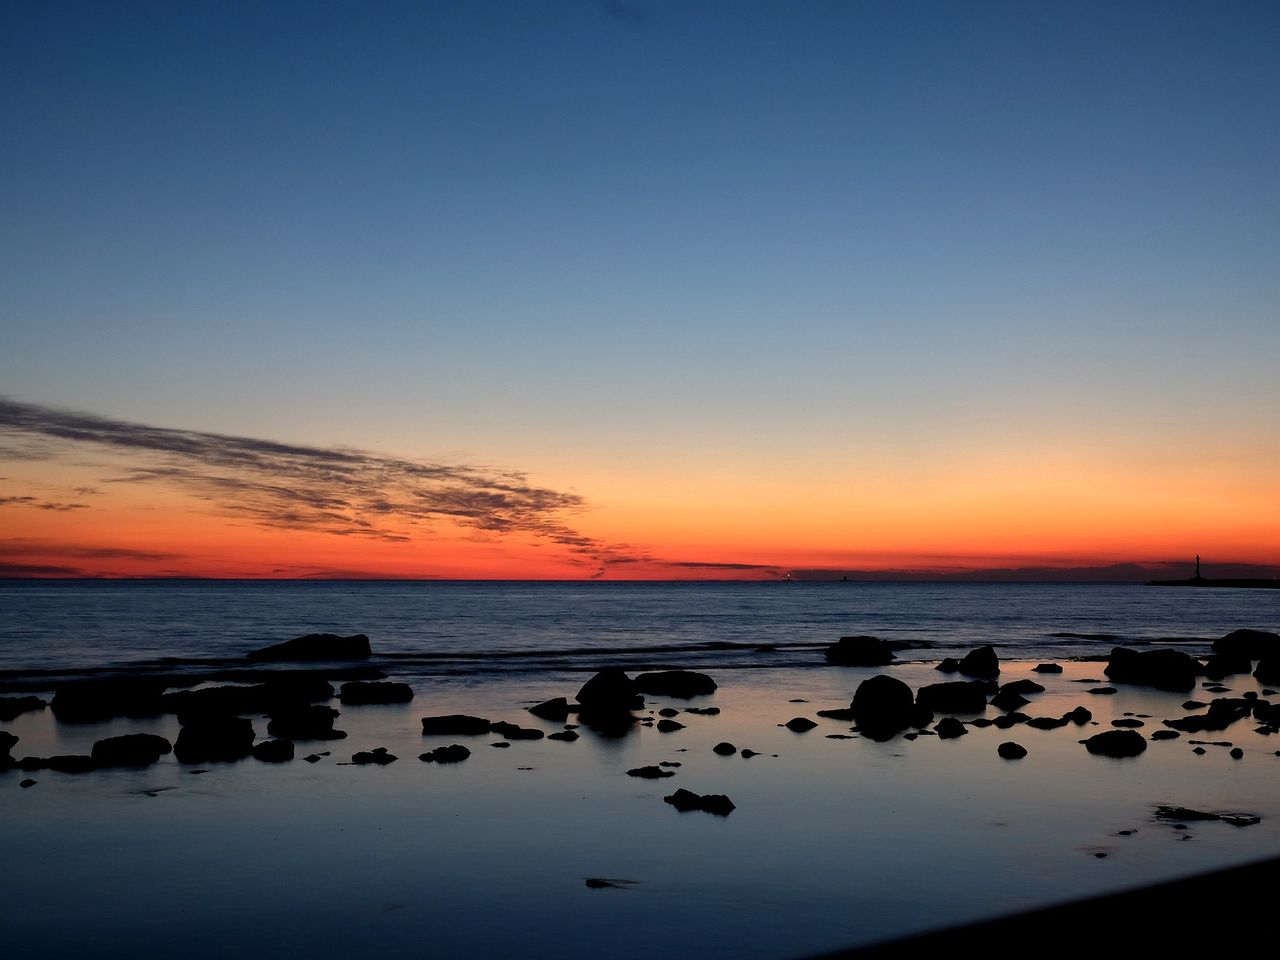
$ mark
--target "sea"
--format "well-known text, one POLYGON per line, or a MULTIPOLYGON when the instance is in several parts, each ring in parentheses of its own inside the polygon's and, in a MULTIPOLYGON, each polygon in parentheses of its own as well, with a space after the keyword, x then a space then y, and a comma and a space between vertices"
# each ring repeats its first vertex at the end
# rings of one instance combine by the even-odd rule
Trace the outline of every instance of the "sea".
POLYGON ((0 671, 71 671, 167 660, 233 660, 260 646, 308 633, 368 634, 376 658, 411 676, 473 677, 485 674, 594 669, 598 664, 745 669, 822 665, 813 650, 845 635, 868 634, 913 645, 900 652, 903 660, 936 660, 991 643, 1005 659, 1101 658, 1114 646, 1175 645, 1193 654, 1207 654, 1211 640, 1239 627, 1280 628, 1280 591, 1165 588, 1138 585, 945 583, 362 581, 163 580, 0 580, 0 671))
MULTIPOLYGON (((7 958, 307 958, 643 960, 654 955, 705 960, 792 960, 1236 865, 1280 854, 1280 739, 1244 720, 1224 730, 1157 740, 1150 734, 1216 696, 1275 696, 1248 673, 1177 694, 1106 681, 1103 659, 1116 644, 1208 653, 1212 640, 1240 627, 1280 630, 1280 592, 1057 584, 805 583, 0 581, 0 691, 45 697, 68 678, 118 673, 227 676, 253 649, 311 632, 369 635, 372 667, 413 687, 411 702, 363 707, 330 700, 342 738, 298 742, 294 761, 181 764, 171 755, 138 769, 0 771, 0 856, 7 878, 0 904, 0 949, 7 958), (1092 718, 1053 729, 998 725, 995 707, 953 740, 924 729, 880 743, 819 712, 843 707, 866 678, 886 671, 915 689, 943 679, 934 662, 990 642, 1001 656, 1001 681, 1036 680, 1025 714, 1056 719, 1084 705, 1092 718), (590 672, 606 667, 703 669, 719 689, 693 701, 651 696, 624 737, 535 718, 528 706, 577 691, 590 672), (822 647, 852 633, 908 643, 888 668, 830 666, 822 647), (538 738, 424 736, 422 717, 471 713, 540 732, 538 738), (1116 725, 1139 730, 1150 746, 1135 759, 1094 756, 1081 741, 1116 725), (680 811, 664 800, 678 789, 730 797, 730 815, 680 811), (1240 816, 1242 822, 1161 820, 1161 804, 1240 816), (418 755, 455 741, 471 750, 462 763, 423 762, 418 755), (355 764, 357 752, 380 749, 398 760, 385 764, 355 764), (1008 761, 997 747, 1016 741, 1027 756, 1008 761), (1034 672, 1046 660, 1062 665, 1060 674, 1034 672)), ((89 753, 100 739, 128 734, 181 735, 174 715, 70 724, 39 708, 3 724, 17 758, 89 753)), ((250 716, 257 738, 270 737, 268 717, 250 716)))

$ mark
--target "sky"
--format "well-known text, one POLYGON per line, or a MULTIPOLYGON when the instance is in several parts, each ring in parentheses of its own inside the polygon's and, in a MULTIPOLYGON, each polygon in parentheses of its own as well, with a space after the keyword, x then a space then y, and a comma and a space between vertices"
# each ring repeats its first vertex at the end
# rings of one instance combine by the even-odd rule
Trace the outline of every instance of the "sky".
POLYGON ((952 571, 1126 564, 1280 564, 1280 120, 1280 7, 1273 3, 640 2, 94 3, 9 1, 0 18, 0 574, 553 578, 780 577, 792 571, 952 571))

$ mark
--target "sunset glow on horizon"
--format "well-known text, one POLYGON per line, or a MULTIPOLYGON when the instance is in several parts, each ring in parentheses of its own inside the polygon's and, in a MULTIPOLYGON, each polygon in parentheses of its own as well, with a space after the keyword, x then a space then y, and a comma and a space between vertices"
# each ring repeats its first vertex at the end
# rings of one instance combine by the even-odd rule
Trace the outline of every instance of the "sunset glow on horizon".
POLYGON ((742 579, 1137 566, 1114 575, 1185 574, 1197 553, 1216 568, 1273 577, 1280 563, 1280 249, 1278 8, 1270 4, 740 3, 381 3, 372 10, 281 1, 270 5, 137 3, 131 16, 95 3, 8 4, 0 14, 2 249, 0 287, 0 576, 575 579, 742 579))

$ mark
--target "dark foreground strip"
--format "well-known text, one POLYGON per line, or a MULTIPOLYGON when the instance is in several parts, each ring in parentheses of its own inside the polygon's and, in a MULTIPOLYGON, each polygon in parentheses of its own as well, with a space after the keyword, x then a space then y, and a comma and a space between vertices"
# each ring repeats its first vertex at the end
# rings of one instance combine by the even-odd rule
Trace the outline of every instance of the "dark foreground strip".
POLYGON ((1026 944, 1029 957, 1158 956, 1175 957, 1208 956, 1223 950, 1224 924, 1209 920, 1234 916, 1256 896, 1275 889, 1280 879, 1280 857, 1243 866, 973 924, 822 955, 811 960, 865 960, 989 955, 993 945, 1026 944))

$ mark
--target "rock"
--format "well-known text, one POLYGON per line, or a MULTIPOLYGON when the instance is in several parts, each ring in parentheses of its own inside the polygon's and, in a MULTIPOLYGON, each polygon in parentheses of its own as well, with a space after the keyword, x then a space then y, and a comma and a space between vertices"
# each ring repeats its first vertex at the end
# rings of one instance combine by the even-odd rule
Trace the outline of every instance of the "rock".
POLYGON ((967 676, 982 678, 993 678, 999 675, 1000 669, 998 656, 992 646, 988 645, 975 649, 964 656, 959 663, 959 672, 967 676))
POLYGON ((1144 721, 1134 718, 1126 717, 1112 720, 1111 725, 1117 728, 1129 728, 1133 729, 1145 727, 1144 721))
POLYGON ((873 739, 887 739, 910 725, 914 704, 910 687, 900 680, 886 675, 877 675, 862 681, 856 690, 851 702, 850 709, 860 730, 873 739))
POLYGON ((7 722, 15 719, 23 713, 38 710, 42 710, 48 705, 47 701, 34 696, 16 696, 14 697, 0 697, 0 722, 7 722))
POLYGON ((838 709, 819 710, 815 713, 820 717, 847 722, 852 722, 855 718, 854 711, 850 708, 840 708, 838 709))
POLYGON ((504 722, 493 722, 491 726, 491 732, 501 736, 507 741, 543 739, 545 735, 545 731, 534 728, 522 728, 515 724, 504 722))
POLYGON ((346 732, 333 730, 333 724, 340 711, 328 706, 308 704, 277 710, 270 715, 267 731, 271 736, 291 740, 329 740, 346 738, 346 732))
POLYGON ((176 713, 181 724, 196 716, 232 716, 250 713, 271 713, 278 710, 285 710, 332 698, 334 692, 332 686, 320 676, 305 677, 284 677, 250 685, 227 685, 180 691, 162 696, 162 706, 165 712, 176 713))
POLYGON ((20 788, 26 789, 35 785, 39 782, 30 778, 26 778, 21 780, 19 784, 20 788))
POLYGON ((680 711, 674 708, 667 707, 659 710, 658 713, 659 717, 672 718, 679 715, 680 711))
POLYGON ((655 765, 650 765, 631 769, 626 772, 628 776, 646 779, 657 779, 671 777, 675 775, 674 771, 664 769, 655 765))
POLYGON ((1044 686, 1030 679, 1025 678, 1003 684, 1000 688, 1000 692, 1010 692, 1016 694, 1023 695, 1039 693, 1045 690, 1044 686))
POLYGON ((1110 686, 1102 686, 1091 688, 1086 692, 1092 695, 1113 695, 1118 692, 1117 688, 1110 686))
POLYGON ((66 773, 79 773, 90 772, 97 769, 97 764, 90 755, 57 755, 45 758, 37 757, 25 757, 16 765, 22 770, 32 772, 43 770, 50 770, 66 773))
POLYGON ((935 733, 936 732, 940 739, 953 739, 967 734, 968 730, 963 723, 953 717, 944 717, 934 728, 935 733))
POLYGON ((1193 753, 1199 755, 1203 755, 1207 752, 1203 747, 1199 746, 1193 747, 1193 753))
POLYGON ((1028 699, 1015 692, 1010 692, 1002 688, 996 695, 991 698, 990 705, 998 709, 1006 712, 1015 710, 1029 703, 1028 699))
POLYGON ((620 667, 609 667, 600 671, 587 681, 578 692, 576 700, 584 709, 601 712, 626 712, 643 707, 644 701, 631 678, 620 667))
POLYGON ((446 735, 450 736, 467 735, 481 735, 489 733, 492 725, 490 721, 482 718, 465 715, 445 715, 422 718, 423 735, 446 735))
POLYGON ((1166 729, 1153 731, 1150 737, 1151 741, 1160 741, 1176 739, 1180 737, 1180 733, 1173 730, 1166 729))
POLYGON ((1244 752, 1240 747, 1236 747, 1229 750, 1229 755, 1234 759, 1238 760, 1243 758, 1244 752))
POLYGON ((1208 705, 1206 703, 1193 699, 1183 702, 1182 708, 1186 710, 1197 710, 1202 709, 1208 705))
POLYGON ((1148 743, 1142 735, 1132 730, 1109 730, 1095 735, 1083 741, 1089 753, 1115 758, 1135 757, 1145 751, 1148 743))
POLYGON ((1027 721, 1027 725, 1036 729, 1049 730, 1056 729, 1066 725, 1071 721, 1066 716, 1058 718, 1048 717, 1034 717, 1027 721))
POLYGON ((185 764, 238 760, 251 755, 255 737, 252 721, 245 718, 218 716, 196 717, 182 727, 173 746, 173 753, 178 761, 185 764))
POLYGON ((410 702, 413 698, 413 691, 409 684, 400 682, 378 682, 353 681, 342 684, 338 698, 345 704, 352 705, 389 704, 410 702))
POLYGON ((1250 815, 1221 815, 1220 820, 1230 825, 1239 827, 1255 825, 1261 822, 1261 817, 1250 815))
POLYGON ((1165 727, 1186 732, 1216 731, 1225 729, 1232 724, 1253 714, 1253 703, 1243 698, 1218 698, 1210 703, 1207 711, 1202 714, 1194 714, 1172 720, 1163 721, 1165 727))
POLYGON ((727 796, 714 794, 699 795, 685 789, 678 789, 674 794, 664 797, 664 802, 672 805, 680 812, 700 810, 719 816, 728 816, 736 807, 727 796))
POLYGON ((937 713, 980 713, 986 710, 987 701, 985 684, 975 681, 953 681, 924 686, 917 692, 916 699, 918 704, 937 713))
POLYGON ((0 761, 8 758, 11 750, 19 741, 18 737, 6 731, 0 731, 0 761))
POLYGON ((1250 629, 1238 629, 1214 641, 1212 645, 1213 653, 1255 660, 1280 652, 1280 634, 1266 631, 1250 629))
POLYGON ((790 730, 797 733, 803 733, 808 731, 817 726, 816 722, 805 717, 794 717, 783 725, 790 730))
POLYGON ((1121 647, 1112 648, 1105 674, 1111 681, 1150 686, 1163 690, 1174 692, 1190 690, 1194 687, 1199 669, 1199 662, 1185 653, 1169 649, 1150 650, 1141 652, 1121 647))
POLYGON ((358 765, 366 765, 370 764, 385 765, 396 761, 399 757, 389 754, 387 747, 378 747, 369 751, 357 752, 352 755, 351 763, 358 765))
POLYGON ((633 681, 634 689, 640 693, 684 699, 713 694, 717 688, 716 682, 707 674, 686 670, 669 670, 638 674, 633 681))
POLYGON ((1261 684, 1280 684, 1280 654, 1271 654, 1261 659, 1253 675, 1261 684))
POLYGON ((992 724, 999 729, 1007 729, 1019 724, 1028 722, 1030 718, 1026 714, 1015 711, 995 718, 992 724))
POLYGON ((959 661, 951 657, 945 657, 936 665, 935 669, 940 672, 949 673, 959 672, 960 668, 959 661))
POLYGON ((447 764, 461 762, 465 760, 471 755, 471 751, 466 747, 458 744, 453 744, 446 746, 441 746, 420 755, 419 759, 425 762, 431 762, 447 764))
POLYGON ((249 660, 267 662, 308 662, 368 659, 371 655, 369 638, 363 634, 344 636, 332 634, 310 634, 250 652, 247 656, 249 660))
POLYGON ((304 757, 305 762, 311 763, 313 764, 319 762, 324 754, 314 754, 314 753, 304 757))
POLYGON ((825 658, 833 664, 849 666, 882 666, 891 663, 895 658, 893 649, 889 643, 873 636, 860 635, 842 637, 834 644, 825 649, 825 658))
POLYGON ((137 733, 98 740, 94 745, 91 754, 98 767, 140 767, 152 765, 162 756, 172 753, 172 746, 166 738, 153 734, 137 733))
POLYGON ((571 711, 567 699, 563 697, 556 697, 545 701, 528 708, 528 712, 539 718, 554 722, 563 723, 568 717, 571 711))
POLYGON ((62 685, 57 689, 50 705, 57 720, 63 723, 87 723, 103 721, 117 717, 153 717, 162 714, 161 697, 165 688, 163 681, 146 678, 112 678, 77 681, 62 685))
POLYGON ((721 756, 730 756, 736 753, 737 749, 732 743, 726 742, 719 742, 713 748, 713 752, 721 756))
MULTIPOLYGON (((295 756, 295 745, 291 740, 278 738, 262 741, 253 745, 251 753, 254 758, 262 762, 277 763, 292 761, 295 756)), ((316 755, 315 760, 320 759, 316 755)), ((311 760, 311 756, 306 759, 311 760)))
POLYGON ((656 727, 659 732, 665 733, 674 732, 678 730, 685 729, 685 725, 674 720, 668 719, 662 719, 657 723, 656 727))
POLYGON ((749 759, 755 756, 761 755, 758 752, 750 749, 744 748, 740 751, 740 756, 745 759, 749 759))
POLYGON ((1027 754, 1027 750, 1018 743, 1010 741, 1002 743, 998 746, 997 751, 1000 757, 1007 760, 1014 760, 1024 758, 1027 754))
POLYGON ((701 716, 715 716, 721 713, 720 707, 685 707, 684 712, 689 714, 701 716))
POLYGON ((1214 654, 1207 659, 1203 668, 1203 674, 1211 679, 1220 680, 1228 676, 1243 674, 1249 674, 1253 669, 1253 665, 1249 658, 1226 654, 1214 654))
POLYGON ((1063 668, 1058 663, 1039 663, 1033 669, 1034 672, 1048 674, 1059 674, 1063 672, 1063 668))
POLYGON ((564 730, 549 734, 546 739, 564 742, 572 742, 578 740, 580 735, 574 730, 564 730))

